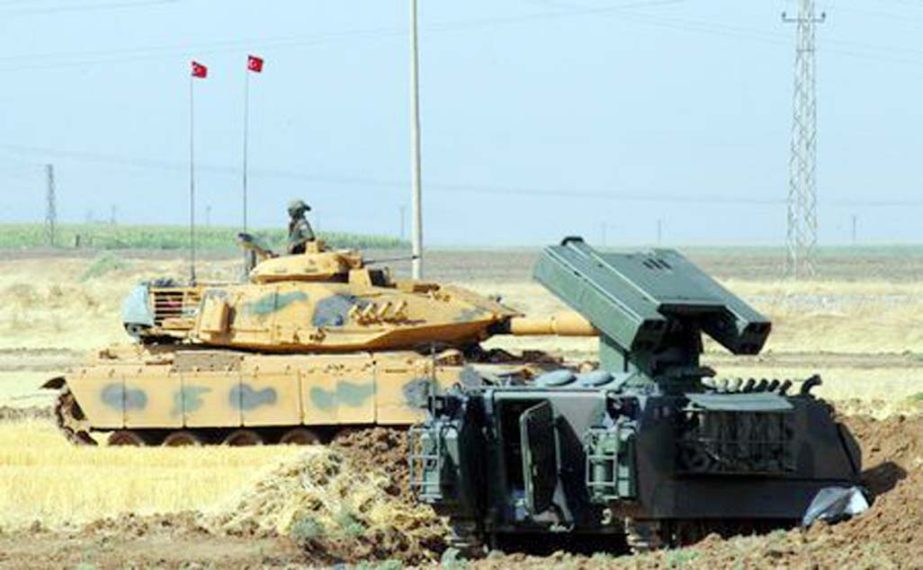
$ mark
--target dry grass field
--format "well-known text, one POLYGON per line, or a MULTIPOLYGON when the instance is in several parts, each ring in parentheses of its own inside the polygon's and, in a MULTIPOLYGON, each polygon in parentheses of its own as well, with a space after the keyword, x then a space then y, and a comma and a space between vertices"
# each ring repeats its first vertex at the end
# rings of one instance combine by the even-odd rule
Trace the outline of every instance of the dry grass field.
MULTIPOLYGON (((803 282, 758 278, 752 264, 724 262, 717 272, 722 282, 771 318, 775 328, 763 356, 735 358, 709 342, 704 361, 718 370, 719 376, 803 378, 818 371, 826 381, 819 393, 847 413, 871 413, 879 417, 921 411, 923 396, 923 283, 907 277, 891 281, 876 275, 840 273, 803 282)), ((47 420, 0 421, 0 529, 16 531, 38 523, 46 528, 74 528, 84 522, 126 514, 209 512, 234 502, 246 489, 266 488, 266 476, 300 451, 282 447, 186 449, 75 448, 66 443, 47 420)), ((136 281, 157 276, 182 276, 187 266, 182 259, 126 257, 113 252, 99 257, 21 256, 0 261, 0 408, 48 409, 52 397, 39 389, 41 382, 94 348, 126 340, 118 321, 121 298, 136 281)), ((501 294, 505 302, 530 315, 562 310, 560 303, 527 276, 529 254, 513 253, 505 265, 501 254, 444 253, 431 277, 463 285, 483 294, 501 294)), ((596 342, 591 339, 494 338, 488 344, 512 349, 537 348, 580 360, 593 360, 596 342)), ((199 269, 201 277, 218 281, 237 279, 237 258, 210 261, 199 269)), ((290 490, 291 481, 276 480, 278 485, 290 490)), ((704 265, 719 263, 706 258, 704 265)))
POLYGON ((295 447, 177 449, 157 448, 134 449, 114 447, 89 448, 73 446, 62 438, 55 427, 48 421, 27 420, 0 424, 0 529, 27 526, 37 521, 48 528, 70 526, 124 513, 146 514, 206 510, 259 480, 277 463, 299 452, 295 447))

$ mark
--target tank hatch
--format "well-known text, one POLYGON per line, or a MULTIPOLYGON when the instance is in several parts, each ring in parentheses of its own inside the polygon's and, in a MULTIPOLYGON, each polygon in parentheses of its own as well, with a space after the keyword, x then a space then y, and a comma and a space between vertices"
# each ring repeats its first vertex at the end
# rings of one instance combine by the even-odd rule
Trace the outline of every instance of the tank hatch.
POLYGON ((250 280, 255 283, 269 283, 281 281, 347 281, 350 271, 364 268, 363 258, 357 251, 349 250, 329 251, 321 240, 308 243, 305 253, 269 258, 259 263, 250 273, 250 280))

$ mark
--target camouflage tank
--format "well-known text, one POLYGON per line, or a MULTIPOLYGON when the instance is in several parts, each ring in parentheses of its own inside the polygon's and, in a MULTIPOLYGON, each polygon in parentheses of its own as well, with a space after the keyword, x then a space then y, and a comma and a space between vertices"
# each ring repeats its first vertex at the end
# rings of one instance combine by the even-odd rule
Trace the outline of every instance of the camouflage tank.
POLYGON ((484 377, 529 379, 557 362, 540 354, 512 355, 482 350, 479 343, 494 334, 537 334, 594 335, 595 329, 577 314, 567 314, 544 319, 528 319, 499 302, 456 287, 418 281, 393 280, 387 270, 369 266, 357 251, 329 251, 322 242, 311 242, 303 254, 274 257, 255 247, 245 235, 243 243, 262 258, 245 283, 181 285, 170 281, 146 282, 131 292, 123 306, 123 323, 136 343, 106 348, 93 355, 85 364, 45 383, 46 388, 60 390, 55 414, 62 430, 74 443, 96 444, 91 432, 110 432, 109 444, 162 445, 309 443, 327 440, 341 430, 374 425, 408 426, 424 418, 427 398, 454 385, 478 382, 484 377))
POLYGON ((599 253, 577 237, 545 250, 534 271, 538 281, 592 323, 599 333, 599 369, 579 375, 568 369, 547 372, 528 384, 482 381, 431 396, 429 419, 411 431, 411 481, 415 495, 452 521, 455 546, 473 555, 513 537, 535 544, 590 536, 611 546, 625 540, 635 551, 680 544, 709 533, 787 525, 802 519, 809 507, 826 515, 823 496, 860 496, 861 453, 847 429, 833 418, 830 407, 810 393, 821 379, 810 377, 795 391, 791 380, 716 380, 715 371, 700 364, 704 334, 738 356, 759 354, 770 332, 771 323, 673 250, 631 254, 599 253))

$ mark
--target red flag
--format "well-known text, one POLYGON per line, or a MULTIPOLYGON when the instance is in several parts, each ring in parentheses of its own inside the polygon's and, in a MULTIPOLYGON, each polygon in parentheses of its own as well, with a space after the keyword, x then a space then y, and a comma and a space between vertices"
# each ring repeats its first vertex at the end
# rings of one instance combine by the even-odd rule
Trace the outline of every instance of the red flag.
POLYGON ((191 73, 192 77, 197 78, 206 78, 208 73, 208 69, 206 66, 195 61, 191 61, 191 73))
POLYGON ((257 73, 262 73, 264 62, 262 58, 249 54, 247 67, 249 71, 257 73))

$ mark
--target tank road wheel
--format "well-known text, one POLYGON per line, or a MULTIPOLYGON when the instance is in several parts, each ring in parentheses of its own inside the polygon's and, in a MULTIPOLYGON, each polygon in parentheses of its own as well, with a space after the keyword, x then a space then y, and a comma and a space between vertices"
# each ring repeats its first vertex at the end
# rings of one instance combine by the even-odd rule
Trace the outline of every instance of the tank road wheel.
POLYGON ((108 439, 108 446, 145 446, 146 442, 141 435, 136 432, 129 430, 120 430, 111 434, 108 439))
POLYGON ((246 429, 240 429, 232 432, 225 437, 222 444, 229 446, 254 446, 263 445, 264 441, 262 436, 258 433, 252 430, 246 429))
POLYGON ((163 441, 162 445, 166 447, 181 447, 188 446, 197 447, 203 445, 203 441, 200 436, 192 432, 183 430, 170 433, 163 441))
POLYGON ((321 442, 320 437, 312 430, 305 428, 295 428, 286 432, 280 439, 279 443, 283 445, 315 445, 321 442))
POLYGON ((70 442, 77 445, 98 445, 92 438, 89 433, 90 426, 82 410, 70 390, 66 386, 60 394, 56 402, 54 410, 57 424, 59 428, 70 442))
POLYGON ((633 554, 639 554, 656 550, 664 546, 661 534, 661 526, 659 521, 643 520, 628 518, 625 521, 625 531, 627 543, 633 554))

